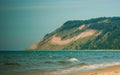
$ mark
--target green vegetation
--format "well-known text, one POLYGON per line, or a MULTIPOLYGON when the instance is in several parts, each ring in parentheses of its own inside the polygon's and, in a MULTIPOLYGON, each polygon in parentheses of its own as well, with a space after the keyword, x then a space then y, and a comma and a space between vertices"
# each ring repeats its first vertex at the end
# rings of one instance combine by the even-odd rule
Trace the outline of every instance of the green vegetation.
POLYGON ((102 18, 98 18, 86 20, 79 20, 68 21, 61 26, 61 27, 57 29, 53 32, 49 34, 48 34, 43 38, 42 42, 40 42, 38 47, 37 49, 57 50, 61 49, 66 50, 73 50, 90 49, 120 49, 120 17, 100 17, 102 18), (101 32, 101 34, 96 36, 96 35, 91 36, 83 38, 81 38, 75 41, 68 43, 70 44, 62 45, 52 45, 50 42, 51 39, 53 35, 56 35, 57 37, 61 37, 61 40, 65 40, 73 37, 78 35, 86 30, 90 30, 88 29, 97 30, 99 32, 101 32), (78 28, 83 25, 85 25, 85 27, 83 29, 79 30, 78 28))

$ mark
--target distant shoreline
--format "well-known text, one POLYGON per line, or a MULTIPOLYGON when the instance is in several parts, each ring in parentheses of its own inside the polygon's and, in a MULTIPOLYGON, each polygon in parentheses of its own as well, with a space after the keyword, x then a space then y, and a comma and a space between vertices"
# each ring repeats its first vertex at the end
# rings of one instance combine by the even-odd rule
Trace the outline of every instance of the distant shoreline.
POLYGON ((90 50, 84 49, 86 50, 0 50, 1 51, 5 52, 6 51, 19 51, 17 52, 22 51, 29 51, 27 52, 32 51, 120 51, 120 49, 100 49, 94 50, 90 50))

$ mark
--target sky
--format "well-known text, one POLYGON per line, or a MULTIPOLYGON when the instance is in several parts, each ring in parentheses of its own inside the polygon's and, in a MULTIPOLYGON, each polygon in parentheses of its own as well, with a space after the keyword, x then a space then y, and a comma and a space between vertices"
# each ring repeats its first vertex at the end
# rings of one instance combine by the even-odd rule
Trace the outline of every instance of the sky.
POLYGON ((103 17, 107 17, 120 16, 120 0, 0 0, 0 50, 26 50, 24 49, 32 45, 44 37, 44 35, 53 31, 63 25, 63 23, 64 23, 69 20, 83 20, 92 18, 103 17))

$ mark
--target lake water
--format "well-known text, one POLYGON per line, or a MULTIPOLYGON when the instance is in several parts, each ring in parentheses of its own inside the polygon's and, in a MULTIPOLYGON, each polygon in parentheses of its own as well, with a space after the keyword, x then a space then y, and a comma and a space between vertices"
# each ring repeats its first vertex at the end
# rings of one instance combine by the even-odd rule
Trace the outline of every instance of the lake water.
POLYGON ((83 50, 81 51, 0 51, 0 74, 5 73, 6 73, 23 72, 27 71, 28 72, 37 70, 38 72, 39 70, 39 75, 68 75, 72 73, 79 72, 88 71, 96 69, 101 69, 105 67, 115 65, 119 65, 120 63, 120 52, 118 51, 93 51, 95 50, 89 51, 83 50))

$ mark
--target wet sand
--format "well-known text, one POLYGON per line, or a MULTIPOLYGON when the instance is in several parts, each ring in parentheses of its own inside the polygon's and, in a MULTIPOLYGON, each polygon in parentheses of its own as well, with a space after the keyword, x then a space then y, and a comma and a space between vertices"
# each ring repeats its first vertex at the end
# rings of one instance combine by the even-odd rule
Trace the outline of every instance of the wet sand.
MULTIPOLYGON (((112 66, 102 69, 93 70, 88 72, 81 72, 69 74, 70 75, 120 75, 120 65, 115 65, 117 66, 112 66)), ((56 74, 49 73, 52 71, 47 71, 43 70, 45 71, 39 70, 33 70, 31 71, 17 72, 0 72, 0 75, 62 75, 60 73, 56 74)))
POLYGON ((6 71, 2 72, 0 70, 0 75, 52 75, 50 72, 52 71, 39 70, 29 70, 31 71, 27 71, 17 72, 4 72, 6 71))
POLYGON ((120 75, 120 65, 115 65, 117 66, 111 66, 103 69, 95 70, 87 72, 82 72, 70 74, 71 75, 120 75))

